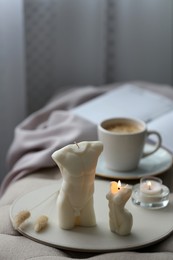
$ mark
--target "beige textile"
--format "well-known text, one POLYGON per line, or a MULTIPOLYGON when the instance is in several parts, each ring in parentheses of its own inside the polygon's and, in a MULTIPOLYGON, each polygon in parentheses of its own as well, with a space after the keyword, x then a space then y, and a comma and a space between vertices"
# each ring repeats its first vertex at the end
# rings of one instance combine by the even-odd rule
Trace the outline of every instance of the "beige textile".
MULTIPOLYGON (((54 145, 52 148, 52 142, 45 143, 40 149, 43 156, 43 158, 38 155, 39 167, 38 169, 34 160, 31 169, 25 169, 25 159, 33 157, 36 151, 28 148, 25 152, 29 153, 28 157, 24 158, 22 152, 23 147, 18 154, 11 150, 10 153, 14 155, 10 160, 10 170, 7 176, 4 190, 0 202, 0 260, 22 260, 29 259, 38 260, 71 259, 69 258, 78 259, 84 258, 87 259, 94 259, 101 260, 105 259, 110 260, 138 260, 169 260, 173 259, 173 234, 157 244, 142 249, 129 252, 114 252, 98 254, 91 253, 77 252, 62 250, 44 245, 33 241, 21 235, 13 229, 9 215, 9 210, 11 205, 15 199, 32 190, 55 183, 55 181, 61 177, 57 167, 49 160, 43 165, 45 166, 41 168, 41 157, 44 161, 45 156, 52 152, 49 146, 53 149, 57 148, 54 145)), ((33 135, 40 128, 46 125, 48 121, 50 124, 50 119, 47 108, 52 109, 56 99, 54 99, 50 104, 37 113, 33 115, 18 127, 18 131, 22 125, 26 127, 26 123, 30 120, 34 121, 35 118, 40 119, 39 125, 34 131, 34 127, 32 124, 32 129, 33 135)), ((80 101, 79 103, 105 92, 107 87, 109 90, 113 86, 103 86, 103 88, 96 88, 88 87, 84 90, 85 96, 80 88, 78 93, 76 89, 75 95, 80 92, 80 101)), ((167 86, 150 84, 148 83, 135 82, 135 84, 144 87, 160 92, 172 98, 173 100, 173 88, 167 86)), ((76 105, 77 99, 72 99, 72 96, 68 95, 61 96, 61 109, 66 116, 67 110, 76 105), (68 108, 62 105, 65 99, 69 106, 68 108), (65 114, 63 109, 67 109, 65 114), (71 104, 68 100, 71 99, 71 104)), ((161 175, 160 176, 168 186, 173 190, 173 167, 161 175)), ((88 140, 95 137, 95 129, 93 125, 89 125, 88 133, 85 132, 84 136, 77 133, 76 137, 84 138, 86 133, 88 140)), ((71 120, 79 125, 81 124, 80 118, 71 120)), ((56 118, 53 118, 51 113, 51 123, 56 124, 56 118)), ((57 145, 57 147, 63 144, 65 139, 61 139, 57 145)), ((89 122, 82 121, 83 126, 84 125, 89 122)), ((71 141, 69 140, 67 135, 67 142, 71 141)), ((16 144, 14 142, 12 150, 16 144)), ((60 132, 62 137, 64 133, 60 132)), ((23 130, 27 130, 23 126, 23 130)))

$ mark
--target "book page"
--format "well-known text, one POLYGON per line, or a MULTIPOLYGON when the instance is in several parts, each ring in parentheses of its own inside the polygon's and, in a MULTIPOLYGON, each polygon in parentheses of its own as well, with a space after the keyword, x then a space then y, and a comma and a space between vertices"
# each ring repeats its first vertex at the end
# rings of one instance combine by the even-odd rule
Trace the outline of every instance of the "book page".
MULTIPOLYGON (((148 124, 148 129, 151 130, 155 130, 159 132, 161 134, 162 138, 162 145, 168 149, 172 152, 173 152, 173 111, 170 111, 170 112, 156 119, 149 123, 148 124)), ((151 138, 152 140, 152 135, 151 138)))
POLYGON ((75 114, 84 118, 96 124, 100 123, 103 119, 114 117, 133 117, 141 119, 147 122, 151 121, 173 109, 173 101, 163 96, 150 91, 135 86, 131 84, 127 84, 123 86, 110 91, 107 93, 100 96, 77 107, 71 110, 75 114))

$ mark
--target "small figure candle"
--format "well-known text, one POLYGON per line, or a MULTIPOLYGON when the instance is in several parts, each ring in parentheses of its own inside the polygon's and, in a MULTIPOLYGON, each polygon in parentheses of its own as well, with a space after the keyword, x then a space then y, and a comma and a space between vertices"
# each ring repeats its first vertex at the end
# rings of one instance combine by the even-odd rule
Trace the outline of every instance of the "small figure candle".
POLYGON ((59 225, 63 229, 71 229, 77 225, 90 227, 96 225, 95 212, 94 213, 93 198, 94 188, 95 172, 98 158, 103 149, 103 144, 99 141, 95 141, 91 142, 82 142, 68 145, 60 150, 55 151, 52 155, 53 159, 59 167, 62 175, 63 179, 62 185, 57 199, 57 206, 59 225))
POLYGON ((109 203, 109 224, 111 231, 116 233, 120 235, 128 235, 131 231, 133 220, 132 214, 125 208, 125 205, 129 198, 130 198, 132 191, 129 187, 128 185, 121 187, 121 185, 120 180, 117 184, 117 182, 111 182, 110 185, 110 190, 106 197, 108 199, 109 203))

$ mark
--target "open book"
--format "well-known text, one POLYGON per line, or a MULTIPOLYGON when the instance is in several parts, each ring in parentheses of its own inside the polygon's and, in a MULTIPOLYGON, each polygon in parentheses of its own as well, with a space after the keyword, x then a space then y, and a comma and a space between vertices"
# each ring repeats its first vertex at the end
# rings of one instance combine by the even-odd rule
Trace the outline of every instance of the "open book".
POLYGON ((140 88, 130 84, 127 84, 123 86, 113 90, 106 93, 73 109, 72 108, 72 112, 96 124, 98 124, 103 120, 107 118, 118 117, 132 117, 141 119, 145 121, 148 125, 148 129, 156 130, 159 131, 162 136, 164 146, 173 152, 173 101, 161 95, 142 88, 140 88))

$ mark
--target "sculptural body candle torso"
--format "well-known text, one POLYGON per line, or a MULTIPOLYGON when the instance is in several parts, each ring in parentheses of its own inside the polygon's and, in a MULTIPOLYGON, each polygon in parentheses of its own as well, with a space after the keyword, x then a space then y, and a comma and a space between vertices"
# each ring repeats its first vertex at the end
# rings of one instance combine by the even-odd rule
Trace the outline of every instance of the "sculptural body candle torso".
POLYGON ((95 176, 95 171, 97 163, 98 158, 103 149, 102 143, 98 141, 92 142, 81 142, 78 144, 71 144, 53 153, 52 156, 53 159, 59 167, 62 175, 63 179, 62 185, 57 199, 57 206, 58 214, 59 226, 64 229, 70 229, 77 225, 84 226, 92 226, 96 225, 96 221, 93 203, 94 184, 95 176))

